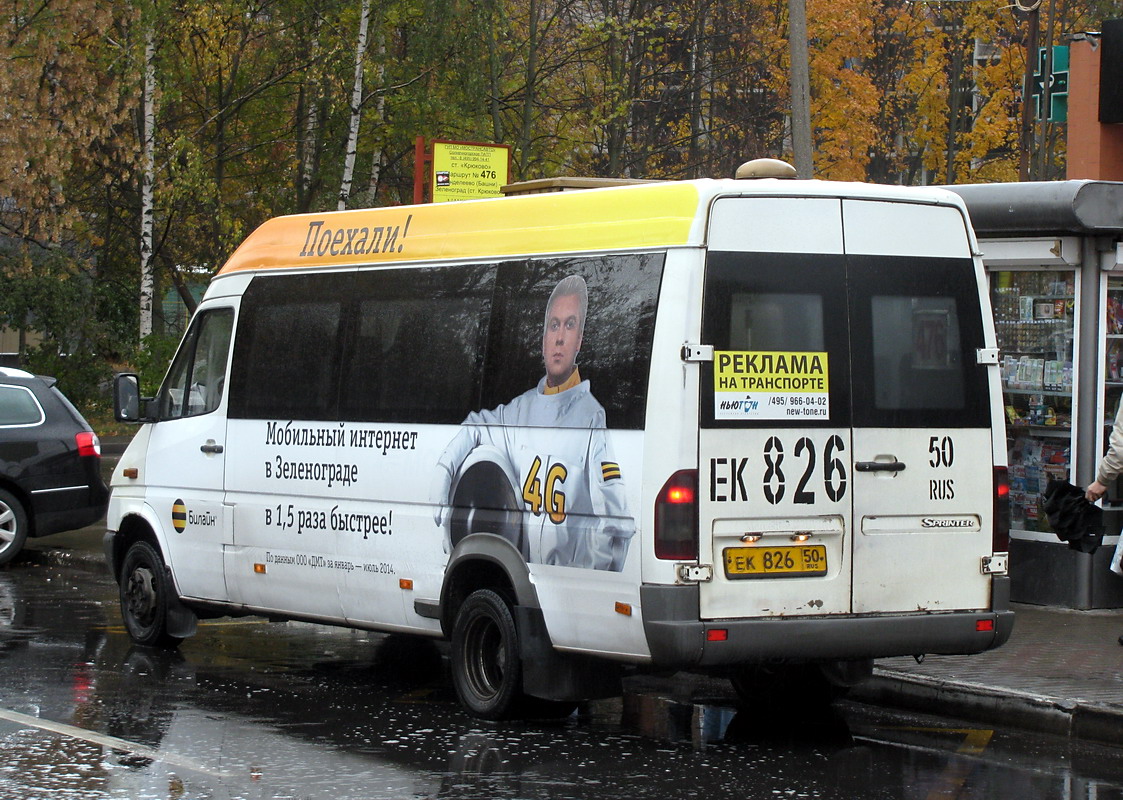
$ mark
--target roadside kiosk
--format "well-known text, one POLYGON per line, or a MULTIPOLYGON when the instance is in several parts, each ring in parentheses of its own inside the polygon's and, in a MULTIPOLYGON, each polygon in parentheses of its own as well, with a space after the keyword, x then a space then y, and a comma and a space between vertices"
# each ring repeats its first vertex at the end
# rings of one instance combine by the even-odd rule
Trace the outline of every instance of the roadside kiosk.
POLYGON ((1054 535, 1042 507, 1042 494, 1050 477, 1067 479, 1082 487, 1090 483, 1106 446, 1123 388, 1123 183, 1087 180, 948 186, 966 201, 988 276, 1002 366, 1011 491, 1010 572, 1013 601, 1082 609, 1123 607, 1123 580, 1108 569, 1123 521, 1123 485, 1112 486, 1104 501, 1105 539, 1094 555, 1071 550, 1054 535))

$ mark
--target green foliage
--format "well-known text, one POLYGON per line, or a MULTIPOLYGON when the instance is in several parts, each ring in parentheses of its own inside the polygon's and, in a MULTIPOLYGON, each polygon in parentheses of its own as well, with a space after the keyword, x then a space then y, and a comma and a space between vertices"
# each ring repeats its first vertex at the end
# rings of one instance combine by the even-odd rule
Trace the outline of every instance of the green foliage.
POLYGON ((27 370, 37 374, 52 376, 57 379, 59 388, 84 415, 91 415, 110 406, 109 382, 112 376, 111 369, 103 357, 95 351, 85 349, 68 353, 63 350, 60 342, 48 339, 29 349, 27 355, 27 370))
POLYGON ((150 397, 156 394, 179 344, 178 338, 154 333, 144 338, 135 360, 135 366, 140 379, 140 388, 143 396, 150 397))

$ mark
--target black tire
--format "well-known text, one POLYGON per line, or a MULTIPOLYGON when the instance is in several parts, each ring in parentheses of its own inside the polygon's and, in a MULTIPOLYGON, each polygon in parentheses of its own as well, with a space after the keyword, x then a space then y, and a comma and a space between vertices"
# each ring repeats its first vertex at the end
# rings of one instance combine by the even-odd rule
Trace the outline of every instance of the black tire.
POLYGON ((21 551, 28 536, 28 520, 26 512, 21 502, 8 491, 0 489, 0 565, 7 564, 21 551))
POLYGON ((153 546, 145 541, 137 541, 130 546, 123 561, 119 578, 121 612, 125 626, 132 640, 139 645, 174 648, 183 640, 179 637, 171 636, 167 630, 167 608, 171 589, 161 556, 153 546))
POLYGON ((473 716, 490 720, 508 719, 517 715, 523 697, 521 689, 522 677, 518 638, 514 619, 506 602, 494 591, 484 589, 473 592, 462 605, 454 623, 451 652, 452 677, 455 689, 462 704, 473 716))
POLYGON ((873 659, 855 659, 825 662, 819 663, 819 668, 833 689, 833 695, 836 699, 846 696, 850 690, 871 678, 874 664, 873 659))

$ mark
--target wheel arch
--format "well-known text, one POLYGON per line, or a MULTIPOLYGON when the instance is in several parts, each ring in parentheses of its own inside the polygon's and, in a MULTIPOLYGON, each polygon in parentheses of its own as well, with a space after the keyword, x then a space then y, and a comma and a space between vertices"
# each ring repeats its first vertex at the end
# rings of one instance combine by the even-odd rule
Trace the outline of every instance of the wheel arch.
POLYGON ((120 570, 127 551, 134 542, 142 540, 149 542, 155 549, 167 567, 167 549, 158 532, 159 528, 150 509, 146 506, 123 515, 116 531, 107 532, 105 548, 107 563, 115 580, 119 577, 120 570))
POLYGON ((502 536, 482 533, 467 536, 457 544, 448 562, 441 591, 440 618, 442 630, 446 637, 451 637, 453 623, 462 604, 471 593, 480 589, 492 589, 513 605, 539 609, 540 603, 525 560, 513 544, 502 536))

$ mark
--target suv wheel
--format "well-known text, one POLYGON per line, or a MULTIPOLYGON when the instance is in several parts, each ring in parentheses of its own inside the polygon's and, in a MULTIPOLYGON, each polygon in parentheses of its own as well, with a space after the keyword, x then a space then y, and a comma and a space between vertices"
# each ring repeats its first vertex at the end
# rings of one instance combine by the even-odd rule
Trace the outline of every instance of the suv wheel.
POLYGON ((0 565, 8 563, 20 552, 26 540, 28 532, 28 522, 25 510, 19 500, 8 491, 0 489, 0 565))

